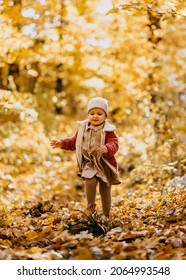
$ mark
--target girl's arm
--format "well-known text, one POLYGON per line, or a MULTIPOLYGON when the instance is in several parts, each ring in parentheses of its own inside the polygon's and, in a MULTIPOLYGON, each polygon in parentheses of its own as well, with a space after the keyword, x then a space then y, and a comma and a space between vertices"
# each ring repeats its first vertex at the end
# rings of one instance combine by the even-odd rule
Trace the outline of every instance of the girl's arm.
POLYGON ((114 132, 108 132, 106 133, 105 146, 106 146, 108 151, 107 154, 104 154, 104 157, 109 158, 113 156, 114 156, 114 154, 118 151, 119 147, 118 142, 118 138, 114 132))
POLYGON ((53 148, 60 147, 61 149, 68 150, 72 150, 72 151, 76 149, 76 140, 78 131, 77 133, 76 131, 76 133, 73 137, 63 138, 59 140, 52 140, 50 144, 53 148))

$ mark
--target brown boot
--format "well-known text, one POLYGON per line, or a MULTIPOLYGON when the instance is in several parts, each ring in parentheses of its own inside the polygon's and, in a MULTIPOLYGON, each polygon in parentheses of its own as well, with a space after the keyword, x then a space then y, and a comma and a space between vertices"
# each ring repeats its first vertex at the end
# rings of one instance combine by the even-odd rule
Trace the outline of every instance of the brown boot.
POLYGON ((90 216, 95 213, 96 204, 92 203, 88 204, 88 205, 84 212, 86 215, 90 216))

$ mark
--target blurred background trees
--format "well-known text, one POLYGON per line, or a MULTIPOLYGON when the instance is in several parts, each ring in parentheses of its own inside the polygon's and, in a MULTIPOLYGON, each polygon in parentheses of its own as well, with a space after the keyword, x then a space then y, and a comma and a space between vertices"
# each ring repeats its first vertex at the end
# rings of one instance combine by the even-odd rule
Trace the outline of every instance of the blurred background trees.
POLYGON ((186 36, 186 12, 185 1, 175 1, 167 2, 162 0, 124 1, 116 0, 112 1, 56 0, 0 0, 0 70, 1 106, 0 112, 1 126, 1 143, 4 149, 12 147, 16 139, 25 142, 30 133, 34 135, 32 144, 37 142, 39 147, 44 144, 47 151, 48 138, 60 136, 65 133, 70 134, 77 128, 72 120, 86 117, 86 104, 88 99, 95 96, 102 96, 110 100, 110 119, 116 123, 120 137, 122 155, 131 154, 140 155, 142 160, 154 154, 154 149, 160 149, 160 158, 162 154, 162 147, 168 145, 173 161, 176 156, 177 146, 186 142, 186 94, 185 90, 186 82, 186 50, 185 46, 186 36))
MULTIPOLYGON (((91 0, 0 0, 0 237, 1 259, 78 259, 94 257, 100 259, 185 259, 185 240, 186 156, 186 11, 185 0, 140 0, 91 0), (81 120, 87 117, 86 106, 88 99, 97 96, 103 96, 110 101, 109 120, 116 124, 119 138, 120 148, 117 154, 118 166, 122 181, 121 185, 112 188, 113 204, 113 221, 118 221, 122 232, 112 232, 112 239, 101 237, 100 242, 85 238, 85 234, 67 238, 66 227, 67 221, 79 220, 78 213, 72 209, 85 209, 84 184, 77 174, 75 153, 50 148, 50 139, 74 135, 77 128, 76 120, 81 120), (128 241, 118 243, 119 238, 128 241)), ((98 200, 98 207, 102 203, 98 200)))

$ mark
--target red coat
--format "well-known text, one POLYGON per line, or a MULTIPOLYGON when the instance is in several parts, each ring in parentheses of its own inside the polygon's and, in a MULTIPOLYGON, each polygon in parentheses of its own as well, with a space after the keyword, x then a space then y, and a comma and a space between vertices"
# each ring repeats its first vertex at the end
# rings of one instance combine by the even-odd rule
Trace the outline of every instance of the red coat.
MULTIPOLYGON (((119 147, 118 144, 118 139, 116 135, 113 131, 107 131, 106 134, 105 140, 105 144, 108 150, 108 152, 104 157, 108 160, 110 164, 116 168, 117 168, 117 164, 115 156, 114 156, 116 152, 117 152, 119 147)), ((78 131, 77 131, 75 135, 73 137, 67 138, 61 140, 61 144, 60 148, 67 150, 76 150, 76 142, 78 131)))

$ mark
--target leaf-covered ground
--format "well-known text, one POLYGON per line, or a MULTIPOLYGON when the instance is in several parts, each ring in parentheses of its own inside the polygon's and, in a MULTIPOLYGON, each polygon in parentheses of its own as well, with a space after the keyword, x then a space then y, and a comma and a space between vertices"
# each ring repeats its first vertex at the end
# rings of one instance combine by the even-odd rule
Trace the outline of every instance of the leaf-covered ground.
POLYGON ((1 198, 0 203, 0 259, 55 259, 72 259, 76 260, 83 259, 140 259, 144 260, 165 259, 186 259, 186 190, 185 159, 180 159, 179 166, 182 171, 179 176, 169 176, 176 163, 171 163, 163 168, 147 162, 137 168, 128 166, 128 171, 122 172, 122 185, 114 186, 112 190, 113 198, 112 214, 110 220, 105 220, 100 216, 101 208, 99 193, 97 197, 98 211, 92 222, 83 212, 85 208, 84 186, 82 181, 77 177, 74 165, 74 160, 69 160, 68 156, 62 160, 58 155, 53 155, 47 160, 42 161, 27 155, 21 159, 17 160, 14 154, 9 153, 8 161, 1 164, 0 169, 1 198))

